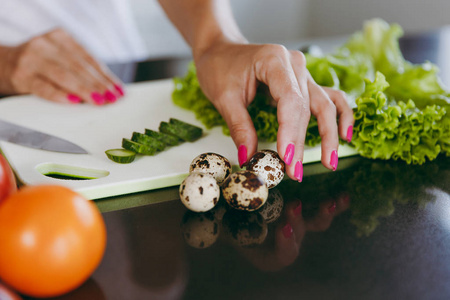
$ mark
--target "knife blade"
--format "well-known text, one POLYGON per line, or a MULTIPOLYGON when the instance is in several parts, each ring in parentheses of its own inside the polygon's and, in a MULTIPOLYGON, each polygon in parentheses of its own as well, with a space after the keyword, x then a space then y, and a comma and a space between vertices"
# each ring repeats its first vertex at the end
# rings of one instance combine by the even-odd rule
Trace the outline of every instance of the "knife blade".
POLYGON ((79 154, 87 154, 87 151, 79 146, 71 142, 61 138, 15 124, 0 119, 0 140, 24 146, 43 150, 59 152, 79 154))

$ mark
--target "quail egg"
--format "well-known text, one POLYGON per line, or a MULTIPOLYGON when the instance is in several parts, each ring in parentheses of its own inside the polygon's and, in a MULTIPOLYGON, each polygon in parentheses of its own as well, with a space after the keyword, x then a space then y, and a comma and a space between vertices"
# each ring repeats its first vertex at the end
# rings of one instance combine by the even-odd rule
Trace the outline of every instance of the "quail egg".
POLYGON ((250 247, 262 244, 266 239, 268 232, 268 228, 267 224, 261 215, 257 213, 250 213, 241 211, 231 210, 224 215, 222 222, 225 236, 232 244, 242 247, 250 247))
POLYGON ((220 185, 230 173, 232 169, 230 163, 227 158, 226 158, 221 155, 214 153, 208 152, 210 153, 203 153, 198 156, 191 162, 190 167, 190 172, 199 172, 209 174, 213 176, 217 181, 220 185))
POLYGON ((284 177, 285 171, 285 164, 281 159, 276 151, 270 150, 262 150, 255 153, 249 160, 246 167, 247 170, 253 171, 259 175, 266 183, 269 189, 275 187, 281 182, 284 177))
POLYGON ((266 202, 258 211, 268 224, 272 223, 278 219, 281 215, 283 208, 284 204, 284 200, 282 195, 280 191, 276 188, 269 190, 269 193, 268 198, 266 202))
POLYGON ((203 212, 208 211, 214 207, 219 200, 220 194, 220 188, 215 179, 210 175, 196 172, 192 172, 180 185, 179 192, 180 198, 183 204, 190 210, 197 212, 203 212))
POLYGON ((223 196, 229 205, 235 209, 251 211, 257 210, 259 208, 266 202, 268 195, 268 189, 266 183, 254 172, 247 170, 243 170, 241 171, 237 171, 226 178, 222 185, 222 192, 223 196))
POLYGON ((202 213, 195 213, 191 211, 187 211, 184 216, 182 222, 181 227, 184 239, 185 239, 186 243, 195 248, 201 249, 209 247, 216 242, 219 236, 219 224, 214 217, 210 212, 202 213))

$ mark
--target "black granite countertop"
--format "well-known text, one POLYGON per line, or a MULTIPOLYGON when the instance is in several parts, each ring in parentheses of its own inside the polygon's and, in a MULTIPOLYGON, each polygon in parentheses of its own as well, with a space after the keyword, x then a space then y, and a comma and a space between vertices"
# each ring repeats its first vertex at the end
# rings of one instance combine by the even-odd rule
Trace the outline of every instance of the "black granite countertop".
MULTIPOLYGON (((274 220, 258 212, 242 214, 220 205, 211 212, 203 214, 189 213, 179 200, 177 187, 105 199, 95 201, 103 213, 108 232, 108 245, 102 263, 92 276, 81 288, 59 299, 342 299, 450 299, 450 185, 450 158, 442 157, 421 166, 413 166, 400 162, 371 160, 358 157, 340 159, 339 169, 335 172, 328 171, 318 163, 305 166, 304 181, 300 184, 287 179, 270 192, 272 205, 282 205, 281 214, 272 216, 274 220)), ((443 81, 450 86, 449 76, 450 30, 445 28, 431 33, 405 37, 400 41, 406 59, 416 63, 429 60, 441 66, 443 81)), ((181 58, 111 66, 126 82, 163 78, 184 74, 189 58, 181 58)))

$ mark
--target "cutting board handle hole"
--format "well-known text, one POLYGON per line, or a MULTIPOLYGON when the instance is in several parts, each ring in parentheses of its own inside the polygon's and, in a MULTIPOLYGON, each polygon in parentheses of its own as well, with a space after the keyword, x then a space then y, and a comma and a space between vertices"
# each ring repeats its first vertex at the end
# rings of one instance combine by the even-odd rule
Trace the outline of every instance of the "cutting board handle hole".
POLYGON ((85 168, 76 166, 66 165, 54 163, 42 163, 34 167, 38 172, 45 176, 61 180, 91 180, 105 177, 109 175, 109 172, 104 170, 85 168))

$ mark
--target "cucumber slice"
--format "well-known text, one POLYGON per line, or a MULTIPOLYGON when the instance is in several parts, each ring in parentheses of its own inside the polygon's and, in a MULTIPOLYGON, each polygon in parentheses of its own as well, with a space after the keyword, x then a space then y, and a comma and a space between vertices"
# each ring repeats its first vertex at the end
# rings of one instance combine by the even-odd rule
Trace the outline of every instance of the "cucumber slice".
POLYGON ((174 118, 170 118, 169 123, 175 126, 180 131, 179 134, 183 134, 183 138, 188 141, 192 141, 191 142, 196 140, 202 136, 203 132, 202 128, 196 126, 174 118))
POLYGON ((151 147, 156 148, 157 151, 162 151, 166 147, 165 143, 159 140, 148 135, 137 132, 133 132, 131 140, 138 143, 146 145, 151 147))
POLYGON ((184 122, 177 119, 172 118, 167 122, 161 122, 159 128, 160 132, 174 135, 186 141, 192 142, 196 140, 202 136, 203 130, 199 127, 184 122))
POLYGON ((105 151, 106 154, 109 159, 115 162, 124 164, 133 162, 135 158, 136 154, 135 152, 130 150, 125 149, 121 149, 117 148, 119 149, 110 149, 105 151))
POLYGON ((139 153, 145 155, 154 155, 156 152, 156 148, 151 147, 146 145, 135 142, 129 139, 123 138, 122 141, 122 147, 128 150, 135 151, 133 152, 139 153))
POLYGON ((183 142, 181 139, 175 136, 160 132, 149 129, 145 129, 145 134, 149 136, 159 140, 167 145, 172 146, 178 145, 183 142))

